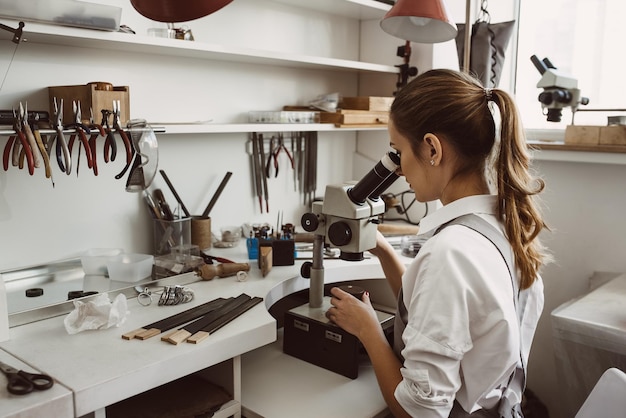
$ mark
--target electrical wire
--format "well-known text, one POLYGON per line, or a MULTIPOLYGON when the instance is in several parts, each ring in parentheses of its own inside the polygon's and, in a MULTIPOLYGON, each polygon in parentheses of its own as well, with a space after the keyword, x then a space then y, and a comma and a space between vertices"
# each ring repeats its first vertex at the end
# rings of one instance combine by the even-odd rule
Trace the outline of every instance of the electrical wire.
POLYGON ((419 225, 422 218, 428 214, 429 210, 427 202, 424 202, 424 213, 418 220, 412 219, 409 210, 418 202, 415 198, 414 191, 409 189, 399 193, 388 193, 381 196, 385 202, 386 207, 388 207, 387 211, 395 207, 397 213, 402 216, 392 217, 385 214, 382 217, 382 221, 391 221, 400 220, 413 225, 419 225))
POLYGON ((15 55, 17 51, 19 44, 16 44, 13 50, 9 64, 8 63, 7 69, 0 84, 0 91, 2 91, 2 89, 9 73, 11 67, 14 60, 15 55))

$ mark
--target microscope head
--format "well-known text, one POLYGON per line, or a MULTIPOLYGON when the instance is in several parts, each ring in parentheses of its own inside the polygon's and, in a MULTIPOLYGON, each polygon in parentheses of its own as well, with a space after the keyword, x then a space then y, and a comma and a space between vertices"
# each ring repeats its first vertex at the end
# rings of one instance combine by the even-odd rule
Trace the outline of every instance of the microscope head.
POLYGON ((314 233, 325 237, 325 243, 341 250, 340 258, 349 261, 359 261, 363 259, 363 252, 375 247, 377 231, 378 217, 385 212, 385 203, 379 196, 399 177, 395 172, 400 166, 400 156, 394 152, 388 152, 381 159, 359 182, 326 186, 323 202, 313 202, 311 212, 302 216, 302 225, 305 231, 314 233))
POLYGON ((542 76, 536 87, 544 89, 539 95, 538 99, 546 113, 548 122, 560 122, 562 115, 562 109, 566 107, 571 107, 573 114, 577 111, 579 105, 584 105, 588 104, 589 98, 581 97, 581 93, 577 86, 577 80, 558 71, 547 57, 540 61, 534 54, 530 59, 542 76))

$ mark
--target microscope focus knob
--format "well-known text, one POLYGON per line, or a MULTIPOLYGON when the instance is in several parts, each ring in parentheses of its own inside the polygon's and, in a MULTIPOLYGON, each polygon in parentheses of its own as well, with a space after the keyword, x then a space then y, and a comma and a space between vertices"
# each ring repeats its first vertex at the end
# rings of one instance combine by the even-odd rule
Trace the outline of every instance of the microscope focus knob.
POLYGON ((310 279, 311 275, 312 262, 308 261, 305 261, 301 266, 300 272, 302 277, 305 278, 310 279))
POLYGON ((311 213, 306 213, 302 215, 301 220, 301 224, 304 230, 308 232, 312 232, 316 231, 319 225, 319 220, 315 214, 311 213))
POLYGON ((328 230, 328 237, 331 243, 337 246, 343 246, 347 245, 351 242, 352 238, 352 232, 350 226, 346 222, 340 221, 341 222, 336 222, 331 225, 328 230))

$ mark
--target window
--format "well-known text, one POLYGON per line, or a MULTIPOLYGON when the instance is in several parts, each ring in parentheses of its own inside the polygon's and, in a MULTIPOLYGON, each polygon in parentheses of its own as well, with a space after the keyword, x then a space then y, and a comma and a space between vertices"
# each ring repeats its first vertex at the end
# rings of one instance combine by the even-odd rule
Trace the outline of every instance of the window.
MULTIPOLYGON (((521 111, 525 129, 564 129, 571 121, 571 109, 564 109, 561 123, 547 122, 537 98, 542 89, 535 87, 541 76, 530 60, 530 56, 535 55, 540 59, 547 57, 559 71, 576 79, 582 96, 589 98, 589 104, 580 109, 626 109, 626 73, 622 64, 624 47, 623 42, 626 38, 626 2, 622 0, 520 0, 519 32, 515 84, 515 96, 521 111)), ((616 112, 602 112, 580 111, 575 114, 575 124, 605 125, 608 117, 616 112)))

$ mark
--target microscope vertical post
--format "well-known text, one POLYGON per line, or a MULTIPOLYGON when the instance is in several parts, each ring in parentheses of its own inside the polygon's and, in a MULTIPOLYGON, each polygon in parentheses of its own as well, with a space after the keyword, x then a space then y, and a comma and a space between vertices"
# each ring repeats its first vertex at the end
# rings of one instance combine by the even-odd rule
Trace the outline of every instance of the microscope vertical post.
POLYGON ((324 249, 324 235, 315 234, 314 236, 312 260, 310 275, 309 306, 312 308, 321 308, 323 303, 324 283, 323 251, 324 249))

